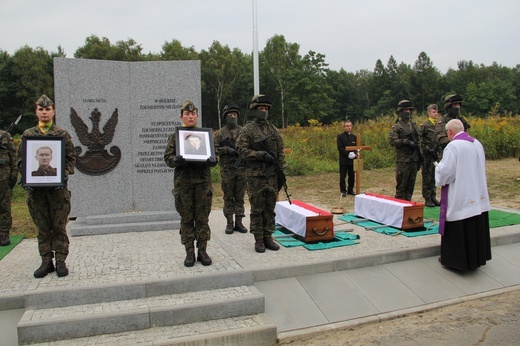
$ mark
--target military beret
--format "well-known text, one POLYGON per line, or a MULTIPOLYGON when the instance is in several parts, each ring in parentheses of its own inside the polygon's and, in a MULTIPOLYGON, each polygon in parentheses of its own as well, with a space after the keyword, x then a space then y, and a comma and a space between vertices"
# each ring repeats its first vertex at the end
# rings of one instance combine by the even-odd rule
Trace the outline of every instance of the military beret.
POLYGON ((187 110, 191 112, 198 111, 198 108, 189 100, 188 100, 183 103, 181 108, 181 112, 185 110, 187 110))
POLYGON ((43 107, 54 106, 53 101, 44 94, 36 101, 36 105, 43 107))

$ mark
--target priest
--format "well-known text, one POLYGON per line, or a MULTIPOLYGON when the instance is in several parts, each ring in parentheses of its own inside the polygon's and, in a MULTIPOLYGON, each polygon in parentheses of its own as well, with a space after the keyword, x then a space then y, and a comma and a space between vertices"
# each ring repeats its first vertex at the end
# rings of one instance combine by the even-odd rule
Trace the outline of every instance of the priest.
POLYGON ((446 125, 446 134, 450 141, 444 150, 442 159, 436 167, 435 172, 436 186, 441 186, 441 205, 439 227, 439 232, 441 236, 441 256, 439 260, 442 265, 464 271, 470 271, 486 264, 486 261, 491 259, 490 231, 489 226, 488 212, 491 208, 488 194, 485 167, 485 154, 482 144, 476 139, 468 135, 464 130, 463 123, 457 119, 452 119, 446 125))

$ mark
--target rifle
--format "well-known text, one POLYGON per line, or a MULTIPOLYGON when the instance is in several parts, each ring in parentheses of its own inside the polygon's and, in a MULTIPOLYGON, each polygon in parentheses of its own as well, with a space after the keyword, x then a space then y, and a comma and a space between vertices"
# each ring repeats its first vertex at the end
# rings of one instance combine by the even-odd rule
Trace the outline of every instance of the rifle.
POLYGON ((288 193, 288 189, 286 181, 286 177, 281 166, 277 159, 277 155, 272 151, 266 138, 260 142, 265 150, 273 159, 273 165, 268 168, 264 174, 266 177, 270 177, 272 175, 276 172, 277 178, 277 186, 279 192, 283 186, 288 202, 292 204, 290 197, 291 195, 288 193))
POLYGON ((412 137, 411 132, 407 137, 408 139, 416 144, 414 148, 417 153, 419 161, 420 167, 424 167, 424 158, 421 153, 418 141, 416 142, 412 137))
MULTIPOLYGON (((236 150, 235 144, 231 140, 229 137, 225 137, 222 141, 219 142, 219 145, 222 146, 226 146, 236 150)), ((240 156, 236 158, 232 166, 236 169, 241 165, 242 159, 240 156)))
POLYGON ((9 127, 6 131, 0 138, 0 146, 7 133, 8 133, 16 126, 21 119, 22 117, 22 115, 21 115, 12 123, 11 123, 9 127))
POLYGON ((438 159, 437 148, 438 150, 438 143, 436 143, 433 148, 427 148, 427 151, 426 156, 434 161, 437 161, 438 159))

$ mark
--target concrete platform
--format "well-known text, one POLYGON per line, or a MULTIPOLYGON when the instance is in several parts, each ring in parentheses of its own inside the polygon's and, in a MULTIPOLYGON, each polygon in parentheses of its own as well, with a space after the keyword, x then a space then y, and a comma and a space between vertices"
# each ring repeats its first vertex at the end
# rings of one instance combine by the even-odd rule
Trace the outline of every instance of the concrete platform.
MULTIPOLYGON (((150 323, 151 312, 155 306, 149 302, 141 302, 146 315, 144 325, 152 328, 131 332, 111 330, 116 333, 71 340, 56 341, 52 345, 105 345, 117 343, 173 344, 184 342, 188 344, 247 344, 248 336, 254 335, 263 345, 276 343, 276 339, 296 340, 303 335, 334 328, 380 320, 399 314, 430 309, 483 295, 500 293, 505 290, 518 289, 520 284, 520 225, 491 229, 493 259, 475 272, 463 274, 443 268, 438 262, 440 235, 413 237, 384 235, 335 219, 335 229, 350 231, 360 236, 360 244, 326 250, 310 251, 300 247, 282 248, 278 252, 255 253, 253 235, 237 233, 227 236, 224 232, 226 221, 221 210, 214 210, 209 218, 213 236, 207 248, 214 264, 206 267, 198 263, 190 269, 183 266, 184 250, 179 240, 178 230, 107 234, 72 237, 68 263, 70 275, 59 279, 54 272, 42 279, 35 279, 32 274, 40 262, 35 239, 24 240, 0 262, 0 317, 0 321, 17 319, 18 331, 25 343, 39 341, 37 333, 27 339, 23 336, 25 324, 37 314, 46 315, 38 309, 56 309, 66 316, 82 309, 101 309, 99 317, 106 313, 109 322, 114 311, 108 306, 124 300, 147 299, 187 293, 185 297, 197 297, 198 292, 209 290, 206 294, 210 301, 219 301, 229 294, 230 287, 242 287, 252 295, 265 301, 265 312, 257 310, 244 311, 242 316, 215 316, 208 322, 203 322, 209 310, 200 310, 199 315, 174 326, 158 326, 150 323), (21 308, 27 311, 20 321, 21 308)), ((9 322, 5 324, 9 330, 2 329, 3 335, 18 335, 9 322)), ((171 296, 164 301, 179 298, 171 296)))

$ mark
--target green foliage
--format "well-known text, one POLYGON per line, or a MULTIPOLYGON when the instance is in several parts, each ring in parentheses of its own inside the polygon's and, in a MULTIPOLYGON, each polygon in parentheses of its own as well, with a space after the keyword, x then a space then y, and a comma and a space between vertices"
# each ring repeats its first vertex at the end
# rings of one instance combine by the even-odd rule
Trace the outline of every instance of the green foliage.
MULTIPOLYGON (((343 131, 342 122, 335 122, 329 125, 323 125, 314 120, 309 127, 291 126, 281 131, 285 147, 292 151, 286 155, 287 175, 310 175, 318 173, 334 172, 338 171, 338 152, 336 144, 337 135, 343 131)), ((509 117, 491 116, 484 119, 475 117, 468 117, 468 121, 471 125, 469 133, 483 143, 488 159, 498 159, 510 157, 518 157, 520 153, 520 116, 509 117)), ((362 146, 371 146, 371 151, 361 151, 361 155, 364 161, 364 169, 369 170, 395 166, 395 149, 389 144, 388 135, 395 118, 390 116, 384 116, 376 119, 354 124, 353 133, 360 135, 362 146)), ((427 115, 423 114, 414 119, 415 123, 420 123, 426 119, 427 115)))

